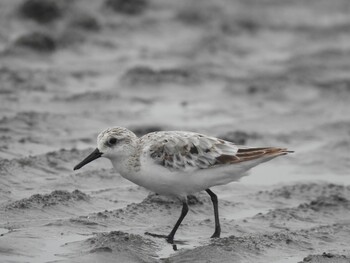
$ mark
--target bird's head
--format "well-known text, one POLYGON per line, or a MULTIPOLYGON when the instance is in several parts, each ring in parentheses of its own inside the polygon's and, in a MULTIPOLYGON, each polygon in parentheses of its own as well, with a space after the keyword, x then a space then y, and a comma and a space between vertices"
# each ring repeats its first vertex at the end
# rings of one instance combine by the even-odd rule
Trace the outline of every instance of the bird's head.
POLYGON ((92 161, 100 157, 104 157, 117 162, 123 159, 123 157, 128 156, 133 152, 136 146, 135 140, 136 142, 137 137, 134 133, 127 129, 122 127, 115 127, 113 128, 109 128, 103 131, 98 135, 97 140, 97 148, 88 156, 82 161, 74 167, 74 171, 75 170, 79 169, 92 161))

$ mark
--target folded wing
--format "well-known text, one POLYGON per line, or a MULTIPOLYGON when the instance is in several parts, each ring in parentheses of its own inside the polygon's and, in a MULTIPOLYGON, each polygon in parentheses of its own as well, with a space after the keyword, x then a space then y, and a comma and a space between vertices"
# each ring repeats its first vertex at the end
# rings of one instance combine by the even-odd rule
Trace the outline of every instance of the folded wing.
POLYGON ((286 149, 270 147, 262 148, 249 148, 242 146, 238 146, 231 142, 195 133, 185 132, 173 132, 169 133, 165 132, 159 132, 146 135, 148 138, 144 141, 151 142, 144 146, 144 150, 148 151, 150 157, 155 160, 155 162, 171 170, 186 170, 205 169, 222 165, 226 165, 240 163, 266 157, 267 158, 271 158, 289 153, 286 149))

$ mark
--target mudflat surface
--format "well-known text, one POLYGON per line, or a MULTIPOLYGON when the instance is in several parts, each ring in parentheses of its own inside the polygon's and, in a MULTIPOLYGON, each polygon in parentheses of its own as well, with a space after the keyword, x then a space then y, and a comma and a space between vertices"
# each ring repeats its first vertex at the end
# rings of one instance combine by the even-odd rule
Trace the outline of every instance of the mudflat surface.
POLYGON ((0 262, 276 262, 350 262, 350 51, 350 2, 346 0, 331 0, 289 1, 285 0, 175 1, 111 1, 82 0, 68 1, 33 1, 1 0, 0 8, 0 262), (296 150, 294 154, 281 157, 255 168, 239 182, 211 188, 219 197, 222 238, 210 240, 214 224, 211 200, 205 192, 191 198, 190 211, 176 235, 177 251, 163 240, 147 236, 144 232, 169 233, 179 214, 182 206, 178 201, 154 194, 125 180, 112 170, 109 161, 101 159, 76 172, 71 169, 94 148, 96 135, 103 129, 115 125, 128 127, 139 135, 155 130, 186 130, 195 131, 254 146, 280 146, 296 150), (36 5, 44 9, 47 15, 36 12, 36 5))

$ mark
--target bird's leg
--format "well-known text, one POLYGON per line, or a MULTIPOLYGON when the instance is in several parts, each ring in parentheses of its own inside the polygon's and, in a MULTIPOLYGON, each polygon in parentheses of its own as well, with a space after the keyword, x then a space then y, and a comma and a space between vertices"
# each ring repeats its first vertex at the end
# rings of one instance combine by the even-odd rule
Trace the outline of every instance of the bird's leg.
POLYGON ((187 214, 189 209, 188 208, 187 199, 184 199, 182 200, 183 204, 181 214, 175 225, 169 235, 165 235, 155 234, 147 232, 145 234, 155 237, 161 238, 165 238, 166 239, 168 243, 173 244, 174 240, 174 237, 177 230, 184 218, 187 214))
POLYGON ((213 204, 214 209, 215 227, 215 231, 211 238, 218 238, 220 237, 221 229, 219 220, 218 205, 218 199, 216 194, 214 193, 208 188, 206 191, 210 196, 213 204))
POLYGON ((174 227, 170 233, 167 237, 166 239, 167 241, 168 242, 172 244, 173 243, 175 234, 177 230, 184 218, 187 214, 189 209, 188 207, 187 200, 183 200, 183 205, 182 209, 181 214, 174 227))

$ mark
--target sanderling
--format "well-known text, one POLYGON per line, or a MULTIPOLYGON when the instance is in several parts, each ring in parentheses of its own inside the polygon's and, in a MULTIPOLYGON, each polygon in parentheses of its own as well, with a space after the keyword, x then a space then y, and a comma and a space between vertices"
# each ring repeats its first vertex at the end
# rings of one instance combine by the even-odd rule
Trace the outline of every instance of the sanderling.
POLYGON ((187 196, 194 193, 204 190, 210 195, 214 209, 215 231, 211 238, 219 238, 221 232, 218 209, 218 200, 216 194, 211 191, 210 187, 220 185, 239 180, 250 168, 279 156, 291 152, 284 148, 269 147, 255 148, 237 145, 228 141, 192 132, 178 131, 164 131, 149 133, 140 138, 128 129, 122 127, 108 128, 97 136, 97 148, 79 164, 75 166, 74 170, 79 169, 90 162, 100 157, 105 157, 111 160, 113 167, 125 178, 158 194, 174 196, 180 199, 183 205, 181 214, 169 235, 148 234, 159 237, 165 237, 169 243, 173 243, 175 233, 188 211, 187 196))

